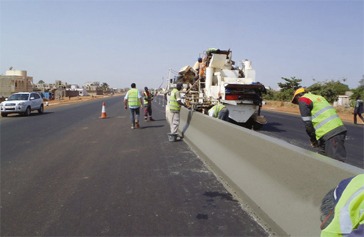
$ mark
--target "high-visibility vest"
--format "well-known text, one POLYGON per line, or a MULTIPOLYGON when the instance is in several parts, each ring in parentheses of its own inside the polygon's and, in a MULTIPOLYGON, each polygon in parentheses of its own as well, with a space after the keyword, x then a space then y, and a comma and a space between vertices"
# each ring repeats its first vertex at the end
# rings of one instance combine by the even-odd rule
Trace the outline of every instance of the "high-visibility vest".
POLYGON ((142 105, 141 104, 140 101, 138 97, 138 89, 130 89, 128 92, 128 103, 129 107, 133 107, 142 105))
POLYGON ((200 69, 199 74, 201 77, 204 76, 205 70, 206 70, 206 66, 205 62, 201 62, 203 63, 200 63, 200 69))
POLYGON ((321 231, 321 237, 344 236, 348 236, 353 230, 359 228, 357 227, 364 224, 364 174, 360 174, 353 178, 346 187, 338 201, 335 207, 334 212, 334 217, 330 224, 326 228, 321 231))
POLYGON ((326 101, 326 99, 321 96, 316 95, 307 93, 301 96, 310 99, 313 103, 313 108, 311 112, 311 118, 303 118, 304 121, 311 120, 315 130, 316 138, 318 140, 324 135, 330 131, 340 126, 344 125, 342 121, 338 115, 336 110, 326 101))
POLYGON ((149 99, 149 97, 147 93, 148 92, 143 92, 145 96, 144 97, 144 104, 148 104, 150 102, 146 99, 149 99))
POLYGON ((176 97, 176 92, 178 92, 178 90, 177 89, 173 89, 171 92, 170 101, 169 99, 169 104, 170 110, 180 111, 181 109, 181 105, 177 102, 176 97))
POLYGON ((220 111, 224 108, 225 108, 225 106, 221 104, 218 104, 214 106, 207 112, 211 113, 209 112, 213 109, 215 110, 214 113, 214 117, 217 118, 220 111))
POLYGON ((215 52, 219 49, 215 48, 209 48, 206 52, 207 54, 211 52, 211 53, 214 52, 215 52))

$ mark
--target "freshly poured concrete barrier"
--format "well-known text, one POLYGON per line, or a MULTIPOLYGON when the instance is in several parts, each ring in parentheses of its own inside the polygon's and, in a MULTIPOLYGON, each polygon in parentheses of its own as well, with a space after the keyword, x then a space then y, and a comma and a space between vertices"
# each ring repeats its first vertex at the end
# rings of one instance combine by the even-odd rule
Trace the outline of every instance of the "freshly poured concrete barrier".
POLYGON ((252 214, 260 218, 263 224, 279 236, 285 235, 298 236, 320 236, 320 207, 322 199, 330 189, 336 187, 341 180, 364 172, 364 170, 300 148, 274 138, 195 112, 182 108, 180 129, 184 135, 184 138, 197 153, 202 158, 215 170, 217 175, 221 176, 232 189, 249 207, 252 214))

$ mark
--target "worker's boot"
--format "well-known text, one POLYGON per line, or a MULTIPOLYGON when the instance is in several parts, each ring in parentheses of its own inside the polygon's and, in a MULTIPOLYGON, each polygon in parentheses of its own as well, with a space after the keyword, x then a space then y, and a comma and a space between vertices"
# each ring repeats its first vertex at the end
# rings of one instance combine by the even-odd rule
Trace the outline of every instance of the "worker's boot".
POLYGON ((151 121, 155 121, 150 115, 149 120, 151 121))
POLYGON ((140 127, 139 122, 140 121, 135 121, 136 127, 139 128, 140 127))
POLYGON ((144 118, 145 122, 149 121, 148 120, 146 115, 144 118))

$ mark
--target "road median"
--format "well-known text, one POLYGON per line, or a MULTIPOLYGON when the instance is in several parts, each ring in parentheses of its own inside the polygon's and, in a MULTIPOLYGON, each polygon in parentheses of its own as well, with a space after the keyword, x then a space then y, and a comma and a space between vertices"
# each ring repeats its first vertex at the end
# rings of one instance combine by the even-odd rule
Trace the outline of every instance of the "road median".
POLYGON ((295 236, 320 236, 320 210, 321 200, 329 190, 335 187, 341 180, 364 172, 364 170, 295 146, 283 141, 216 119, 182 108, 180 128, 186 141, 196 152, 226 183, 241 200, 249 206, 252 214, 262 221, 265 226, 277 235, 282 236, 288 235, 295 236))

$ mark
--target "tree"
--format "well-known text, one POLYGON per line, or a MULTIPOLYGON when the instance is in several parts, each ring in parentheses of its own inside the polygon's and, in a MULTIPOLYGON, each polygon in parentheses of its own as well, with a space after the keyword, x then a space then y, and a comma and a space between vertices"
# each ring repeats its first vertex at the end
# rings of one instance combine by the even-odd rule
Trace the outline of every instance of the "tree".
POLYGON ((295 90, 301 87, 300 82, 303 80, 301 79, 296 79, 295 77, 291 77, 291 79, 281 77, 282 80, 286 81, 286 83, 277 83, 278 85, 281 89, 279 93, 274 94, 275 100, 287 101, 291 101, 293 95, 295 90))
POLYGON ((320 95, 322 96, 330 103, 337 101, 339 95, 343 95, 346 91, 350 91, 348 85, 342 83, 338 80, 336 81, 332 80, 330 81, 322 82, 318 82, 314 84, 307 88, 308 91, 314 94, 320 95))
POLYGON ((353 107, 356 100, 356 97, 359 96, 360 96, 361 99, 364 99, 364 75, 362 75, 362 79, 360 80, 359 81, 359 86, 355 89, 352 90, 353 94, 353 95, 350 96, 350 100, 351 99, 353 104, 352 105, 353 107))
POLYGON ((363 88, 364 91, 364 75, 362 75, 362 79, 360 80, 359 81, 359 87, 363 88))
POLYGON ((285 91, 286 90, 291 89, 295 90, 301 87, 300 85, 300 81, 301 83, 302 79, 296 79, 295 77, 291 77, 291 79, 286 78, 282 77, 281 78, 281 79, 286 81, 286 83, 278 83, 278 85, 281 89, 281 91, 285 91))
POLYGON ((334 90, 330 88, 323 88, 323 89, 320 94, 321 94, 321 96, 325 98, 328 102, 332 104, 333 103, 338 100, 338 96, 339 94, 334 90))
POLYGON ((326 83, 326 86, 331 89, 338 93, 338 95, 343 95, 348 91, 350 90, 348 85, 341 83, 338 79, 338 81, 331 80, 326 83))
POLYGON ((264 100, 275 100, 275 93, 277 92, 273 91, 275 90, 269 89, 268 88, 267 93, 264 94, 263 97, 264 100))
POLYGON ((288 89, 287 89, 283 91, 281 91, 275 95, 275 99, 277 100, 284 101, 291 101, 295 90, 296 89, 290 88, 288 89))
POLYGON ((108 84, 104 82, 105 83, 102 83, 101 87, 103 91, 108 91, 109 89, 109 85, 108 84))
POLYGON ((45 82, 43 80, 39 80, 38 84, 44 84, 45 82))

